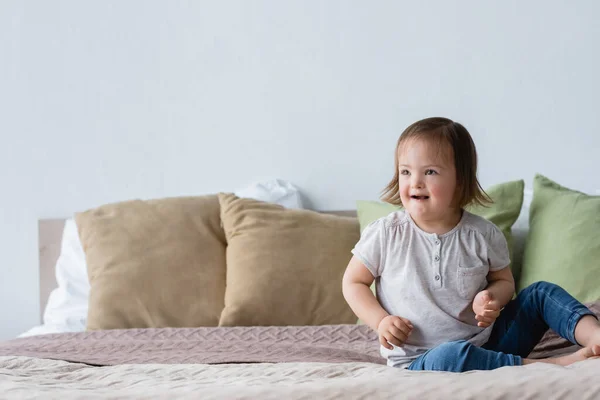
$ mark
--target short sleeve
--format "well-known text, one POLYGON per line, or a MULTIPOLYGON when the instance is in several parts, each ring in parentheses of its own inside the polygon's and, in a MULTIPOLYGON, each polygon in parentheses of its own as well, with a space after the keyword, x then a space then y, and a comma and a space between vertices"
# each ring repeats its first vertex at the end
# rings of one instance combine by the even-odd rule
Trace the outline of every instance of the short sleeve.
POLYGON ((510 263, 510 258, 508 246, 506 239, 501 230, 494 225, 487 234, 488 260, 490 271, 497 271, 507 267, 510 263))
POLYGON ((379 219, 368 225, 363 231, 359 241, 352 250, 352 254, 358 258, 364 264, 374 277, 380 277, 384 263, 385 229, 385 223, 383 219, 379 219))

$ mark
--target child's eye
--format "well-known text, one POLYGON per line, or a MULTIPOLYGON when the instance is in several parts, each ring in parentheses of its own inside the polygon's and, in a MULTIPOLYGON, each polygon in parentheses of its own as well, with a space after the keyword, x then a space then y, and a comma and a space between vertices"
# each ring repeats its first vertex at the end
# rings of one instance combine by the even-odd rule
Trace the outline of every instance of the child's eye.
POLYGON ((429 169, 425 171, 425 175, 433 175, 438 173, 435 170, 429 169))
POLYGON ((400 174, 403 175, 409 175, 409 171, 405 169, 404 169, 400 171, 400 174))

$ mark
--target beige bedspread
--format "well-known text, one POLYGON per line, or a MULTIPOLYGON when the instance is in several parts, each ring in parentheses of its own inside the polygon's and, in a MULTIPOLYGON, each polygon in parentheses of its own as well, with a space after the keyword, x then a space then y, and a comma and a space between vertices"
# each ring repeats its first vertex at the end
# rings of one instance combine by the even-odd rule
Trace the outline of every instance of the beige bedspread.
POLYGON ((235 363, 284 362, 355 362, 386 363, 379 354, 379 347, 376 335, 368 327, 361 325, 326 325, 321 326, 241 327, 177 328, 110 330, 44 335, 22 338, 0 343, 0 355, 24 356, 62 360, 104 366, 108 365, 157 363, 164 364, 200 363, 205 364, 235 363))
MULTIPOLYGON (((408 398, 489 398, 494 399, 537 398, 550 399, 559 398, 600 399, 600 359, 588 360, 565 368, 541 363, 520 367, 507 367, 492 371, 479 371, 460 374, 435 372, 414 372, 386 367, 379 356, 376 335, 365 326, 338 325, 313 327, 256 327, 116 330, 39 336, 12 340, 0 344, 0 397, 5 398, 142 398, 278 398, 302 399, 355 398, 365 399, 408 398)), ((577 350, 570 344, 549 331, 529 357, 534 358, 553 356, 577 350)), ((596 313, 600 313, 600 304, 589 305, 596 313)))
POLYGON ((588 360, 565 368, 542 363, 519 367, 507 367, 492 371, 482 371, 459 374, 435 372, 412 372, 370 363, 293 363, 271 364, 147 364, 95 367, 59 361, 21 357, 0 357, 0 392, 3 398, 17 399, 36 398, 84 399, 101 398, 134 398, 171 399, 175 398, 220 399, 226 398, 237 399, 395 399, 399 398, 430 399, 576 399, 600 399, 600 360, 588 360))

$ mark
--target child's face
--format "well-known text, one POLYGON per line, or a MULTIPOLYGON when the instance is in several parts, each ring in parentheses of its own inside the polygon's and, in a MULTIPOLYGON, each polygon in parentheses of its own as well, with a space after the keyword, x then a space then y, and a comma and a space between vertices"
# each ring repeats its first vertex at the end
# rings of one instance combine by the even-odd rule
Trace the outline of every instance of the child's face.
POLYGON ((452 148, 448 145, 441 146, 424 140, 412 139, 401 145, 399 153, 399 190, 402 203, 413 219, 422 221, 443 220, 454 215, 457 211, 454 204, 457 182, 452 148))

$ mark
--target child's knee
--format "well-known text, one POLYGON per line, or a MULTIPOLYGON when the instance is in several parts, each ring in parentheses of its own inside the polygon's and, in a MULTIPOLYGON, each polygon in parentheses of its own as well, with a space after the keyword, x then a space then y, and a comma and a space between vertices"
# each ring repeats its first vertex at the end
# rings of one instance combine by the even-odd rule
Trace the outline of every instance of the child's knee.
POLYGON ((454 341, 445 343, 439 346, 433 350, 437 350, 439 354, 445 357, 455 358, 465 354, 473 345, 469 342, 465 340, 460 340, 458 341, 454 341))
POLYGON ((427 359, 425 362, 425 369, 430 370, 457 372, 462 371, 463 366, 471 355, 471 351, 474 345, 467 341, 463 340, 459 341, 455 341, 442 344, 430 351, 427 355, 427 359))

